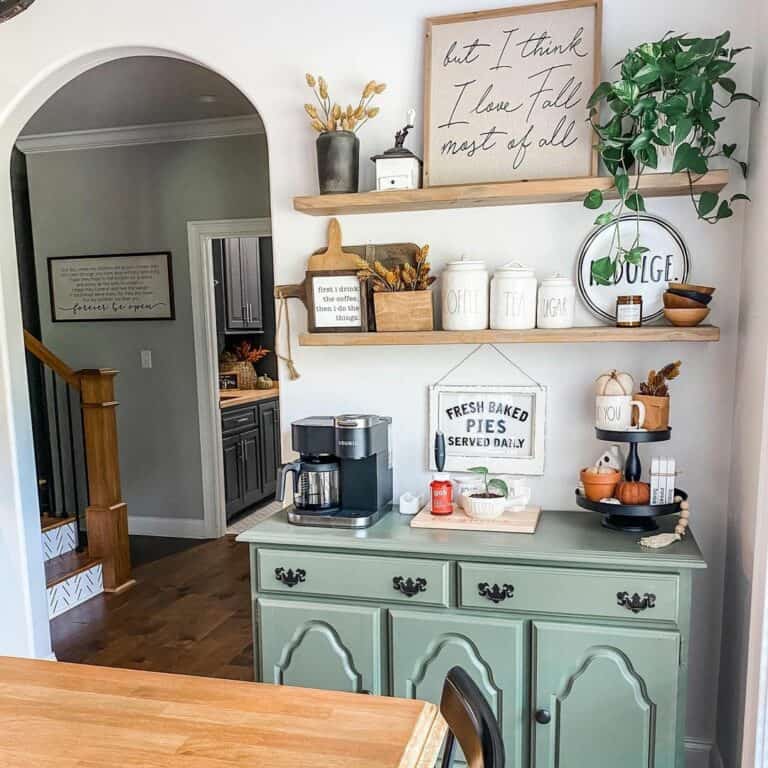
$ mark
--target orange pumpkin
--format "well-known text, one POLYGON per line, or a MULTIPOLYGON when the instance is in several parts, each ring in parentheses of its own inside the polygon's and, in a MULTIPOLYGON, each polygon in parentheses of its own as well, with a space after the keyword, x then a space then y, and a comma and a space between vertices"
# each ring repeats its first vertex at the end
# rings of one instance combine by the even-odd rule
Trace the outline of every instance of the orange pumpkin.
POLYGON ((648 483, 633 481, 621 481, 616 487, 614 494, 622 504, 641 505, 650 504, 650 487, 648 483))

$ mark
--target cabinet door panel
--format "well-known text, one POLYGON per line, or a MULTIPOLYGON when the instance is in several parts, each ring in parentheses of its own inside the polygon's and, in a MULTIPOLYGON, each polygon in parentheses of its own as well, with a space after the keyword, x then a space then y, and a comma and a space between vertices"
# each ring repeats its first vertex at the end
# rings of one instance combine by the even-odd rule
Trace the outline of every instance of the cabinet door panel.
POLYGON ((243 295, 244 303, 246 309, 245 328, 249 330, 258 331, 263 329, 261 285, 261 270, 259 248, 259 240, 255 238, 240 238, 240 258, 242 274, 243 295))
POLYGON ((242 448, 242 479, 244 503, 245 507, 263 499, 260 436, 260 430, 256 428, 242 432, 240 436, 242 448))
POLYGON ((439 704, 443 684, 447 672, 454 666, 460 666, 468 672, 485 696, 500 722, 504 737, 507 767, 522 768, 524 756, 523 723, 528 721, 525 710, 527 698, 524 668, 525 648, 524 623, 520 620, 505 620, 468 617, 453 617, 435 613, 411 611, 390 611, 390 629, 392 661, 393 696, 422 699, 439 704))
POLYGON ((243 273, 241 264, 240 245, 240 238, 225 238, 224 243, 224 263, 226 310, 226 326, 228 331, 239 331, 246 328, 246 312, 243 285, 243 273))
POLYGON ((258 599, 261 651, 261 678, 263 682, 360 693, 381 694, 381 636, 380 611, 374 608, 264 599, 258 599))
POLYGON ((242 509, 243 505, 243 492, 241 472, 240 445, 240 436, 229 437, 222 441, 223 455, 225 507, 226 516, 229 517, 242 509))
POLYGON ((677 632, 626 628, 535 622, 533 634, 534 657, 532 710, 547 709, 552 720, 544 725, 533 721, 534 768, 616 768, 674 768, 676 755, 676 711, 680 638, 677 632))
POLYGON ((273 495, 276 490, 278 469, 280 464, 280 433, 278 400, 259 404, 259 423, 261 434, 261 452, 263 487, 264 496, 273 495))

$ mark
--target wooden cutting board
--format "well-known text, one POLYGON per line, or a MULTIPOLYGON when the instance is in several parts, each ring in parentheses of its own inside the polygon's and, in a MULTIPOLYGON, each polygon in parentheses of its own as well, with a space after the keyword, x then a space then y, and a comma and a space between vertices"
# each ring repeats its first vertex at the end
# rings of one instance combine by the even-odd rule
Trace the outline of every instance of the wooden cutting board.
POLYGON ((471 518, 455 504, 453 514, 444 516, 431 515, 431 505, 427 505, 411 519, 410 527, 417 528, 493 532, 518 533, 530 534, 535 533, 541 513, 541 508, 537 506, 528 506, 522 511, 505 511, 501 517, 491 520, 479 520, 471 518))

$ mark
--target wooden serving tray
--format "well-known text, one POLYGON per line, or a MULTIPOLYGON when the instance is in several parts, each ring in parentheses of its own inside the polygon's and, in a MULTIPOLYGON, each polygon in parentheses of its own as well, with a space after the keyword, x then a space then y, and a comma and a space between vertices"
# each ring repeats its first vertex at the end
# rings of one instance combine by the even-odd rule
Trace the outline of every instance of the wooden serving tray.
POLYGON ((502 516, 491 520, 478 520, 470 517, 455 504, 453 514, 442 516, 432 515, 429 503, 411 519, 410 527, 418 528, 492 532, 521 533, 530 534, 535 533, 541 513, 541 508, 537 506, 528 506, 522 511, 505 511, 502 516))

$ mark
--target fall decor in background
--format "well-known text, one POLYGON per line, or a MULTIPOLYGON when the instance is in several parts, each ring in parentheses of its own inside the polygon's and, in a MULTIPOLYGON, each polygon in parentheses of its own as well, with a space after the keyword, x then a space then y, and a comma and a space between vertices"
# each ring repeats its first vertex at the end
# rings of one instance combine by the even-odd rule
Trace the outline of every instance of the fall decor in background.
POLYGON ((372 265, 363 259, 358 259, 358 276, 360 280, 371 287, 373 294, 376 330, 380 332, 393 331, 412 331, 433 330, 434 322, 432 294, 429 288, 437 279, 429 274, 431 266, 428 260, 429 246, 425 244, 419 251, 414 265, 407 262, 386 267, 380 261, 374 261, 372 265))
POLYGON ((680 376, 681 361, 676 361, 668 364, 658 371, 651 370, 646 380, 640 384, 640 392, 634 397, 646 406, 646 416, 643 428, 653 431, 667 429, 669 425, 670 405, 668 382, 680 376))
POLYGON ((305 103, 304 108, 310 119, 312 128, 320 134, 316 142, 320 194, 339 193, 353 193, 358 191, 359 175, 359 140, 355 133, 368 121, 379 113, 379 107, 372 105, 373 99, 385 91, 386 85, 372 80, 365 85, 357 105, 349 104, 345 107, 331 100, 327 83, 322 76, 316 77, 307 72, 306 82, 313 92, 319 108, 311 103, 305 103))
MULTIPOLYGON (((610 210, 597 216, 595 225, 615 225, 610 251, 592 263, 592 278, 600 285, 612 285, 618 268, 623 262, 638 266, 649 249, 641 243, 639 221, 632 242, 622 242, 619 221, 625 210, 641 213, 646 210, 643 196, 639 190, 640 176, 648 169, 656 169, 666 153, 672 158, 671 171, 687 173, 691 199, 698 218, 712 224, 733 215, 731 204, 736 200, 749 200, 741 193, 722 199, 715 192, 705 191, 696 198, 693 183, 709 171, 712 160, 720 157, 738 162, 745 177, 748 165, 735 159, 736 144, 719 143, 716 136, 725 118, 719 112, 741 100, 757 101, 752 95, 737 90, 736 82, 728 75, 734 66, 734 58, 747 48, 727 47, 731 33, 727 31, 712 39, 667 34, 661 40, 642 44, 630 50, 620 62, 620 78, 614 81, 600 83, 588 101, 591 123, 598 140, 597 150, 608 172, 612 175, 619 198, 610 210)), ((602 191, 593 188, 585 197, 584 206, 590 209, 599 209, 604 203, 602 191)))
POLYGON ((256 389, 257 375, 253 365, 268 355, 270 351, 260 346, 257 348, 248 341, 244 340, 230 350, 226 350, 221 353, 219 360, 219 373, 228 373, 233 372, 238 374, 239 385, 241 389, 256 389))

